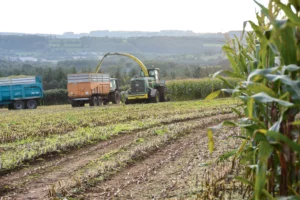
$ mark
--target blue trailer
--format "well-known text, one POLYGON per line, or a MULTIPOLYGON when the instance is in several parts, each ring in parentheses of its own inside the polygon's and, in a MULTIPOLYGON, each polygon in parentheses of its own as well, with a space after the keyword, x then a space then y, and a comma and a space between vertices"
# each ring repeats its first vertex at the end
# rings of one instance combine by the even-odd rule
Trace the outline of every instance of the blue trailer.
POLYGON ((4 107, 6 104, 8 107, 8 109, 36 109, 39 102, 43 97, 43 90, 42 81, 41 77, 37 76, 27 76, 25 77, 14 77, 0 78, 0 107, 4 107))

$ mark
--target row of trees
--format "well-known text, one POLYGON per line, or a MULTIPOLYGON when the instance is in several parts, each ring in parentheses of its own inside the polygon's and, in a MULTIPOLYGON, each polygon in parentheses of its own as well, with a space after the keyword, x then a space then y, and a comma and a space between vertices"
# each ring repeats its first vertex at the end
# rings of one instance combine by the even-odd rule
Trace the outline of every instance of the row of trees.
MULTIPOLYGON (((55 89, 66 89, 67 83, 67 74, 78 73, 76 72, 85 73, 94 72, 95 67, 98 63, 98 60, 88 60, 66 61, 61 61, 56 64, 50 63, 31 63, 13 62, 0 60, 0 77, 4 77, 22 75, 36 75, 41 76, 43 80, 44 90, 55 89)), ((144 64, 149 67, 153 67, 160 68, 161 72, 161 78, 167 80, 172 79, 195 78, 200 78, 207 77, 211 74, 221 69, 227 69, 226 65, 213 67, 211 66, 187 65, 170 62, 162 62, 153 60, 151 61, 145 61, 144 64)), ((104 73, 109 73, 113 77, 120 79, 121 86, 125 86, 129 84, 130 78, 140 74, 140 68, 136 63, 126 59, 121 59, 116 61, 107 61, 101 70, 104 73)))
POLYGON ((23 75, 28 75, 41 76, 43 81, 43 86, 44 90, 57 89, 59 88, 66 89, 67 81, 67 74, 76 73, 77 71, 75 67, 69 68, 53 67, 47 66, 43 67, 39 66, 35 66, 28 64, 24 64, 19 67, 15 66, 10 68, 1 68, 0 66, 0 77, 5 77, 23 75))

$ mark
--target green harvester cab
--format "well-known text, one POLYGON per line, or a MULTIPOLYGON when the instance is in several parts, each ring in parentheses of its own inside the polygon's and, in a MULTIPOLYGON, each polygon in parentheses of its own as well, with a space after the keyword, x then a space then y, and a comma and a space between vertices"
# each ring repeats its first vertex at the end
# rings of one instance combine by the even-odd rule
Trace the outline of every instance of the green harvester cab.
POLYGON ((140 76, 138 77, 132 78, 130 82, 130 88, 128 91, 127 97, 125 101, 125 104, 140 102, 153 102, 151 103, 163 102, 167 100, 165 97, 166 97, 166 90, 165 83, 164 81, 160 81, 159 76, 159 68, 154 68, 150 69, 147 69, 149 76, 145 76, 143 71, 141 69, 140 76))

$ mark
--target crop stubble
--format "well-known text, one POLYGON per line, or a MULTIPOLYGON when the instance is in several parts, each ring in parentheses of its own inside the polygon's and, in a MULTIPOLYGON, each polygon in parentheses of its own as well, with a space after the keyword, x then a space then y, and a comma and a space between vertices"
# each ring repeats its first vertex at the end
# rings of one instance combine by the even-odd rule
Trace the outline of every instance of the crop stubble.
MULTIPOLYGON (((120 192, 128 197, 128 192, 122 193, 124 185, 117 188, 115 192, 108 193, 102 188, 100 193, 94 189, 104 185, 110 177, 118 177, 134 166, 138 166, 144 162, 153 158, 152 153, 159 160, 159 152, 162 153, 164 148, 174 145, 179 147, 178 152, 188 149, 192 141, 197 141, 196 138, 200 138, 204 143, 201 149, 207 149, 207 142, 205 132, 205 128, 209 124, 215 124, 221 119, 232 117, 232 114, 221 114, 228 111, 228 106, 237 102, 231 102, 228 100, 222 100, 217 103, 200 102, 203 104, 201 109, 194 109, 200 104, 197 102, 182 103, 181 109, 168 110, 173 114, 168 120, 164 117, 169 112, 165 110, 160 113, 154 113, 148 112, 151 123, 145 126, 140 126, 134 127, 132 123, 138 123, 134 118, 129 118, 127 125, 131 126, 123 128, 111 127, 110 132, 116 132, 102 141, 98 138, 92 142, 93 144, 81 149, 65 152, 65 156, 59 156, 49 161, 45 160, 34 164, 26 169, 17 170, 0 178, 1 186, 8 189, 2 194, 7 198, 20 199, 28 197, 40 199, 46 197, 51 198, 57 195, 78 196, 82 196, 82 191, 87 192, 87 197, 95 194, 107 198, 107 194, 114 195, 120 195, 120 192), (194 138, 187 132, 197 133, 197 131, 190 131, 200 127, 202 132, 194 138), (190 142, 180 142, 181 138, 185 139, 190 142), (174 116, 174 111, 178 113, 174 116), (198 113, 207 113, 201 115, 198 113)), ((140 115, 148 109, 145 105, 132 106, 133 113, 140 115)), ((92 125, 88 129, 96 129, 100 127, 92 125)), ((169 162, 162 161, 162 168, 169 162)), ((162 191, 158 196, 162 196, 166 193, 162 191)), ((176 156, 181 153, 169 153, 176 156)), ((99 108, 98 112, 107 108, 99 108)), ((134 193, 130 194, 134 199, 134 193)), ((87 145, 87 143, 83 143, 82 146, 87 145)), ((167 107, 171 105, 163 104, 167 107)), ((133 175, 133 180, 137 178, 133 175)), ((142 123, 147 124, 146 120, 142 123)), ((169 159, 173 160, 172 155, 169 159)), ((118 179, 122 182, 122 178, 118 179)))

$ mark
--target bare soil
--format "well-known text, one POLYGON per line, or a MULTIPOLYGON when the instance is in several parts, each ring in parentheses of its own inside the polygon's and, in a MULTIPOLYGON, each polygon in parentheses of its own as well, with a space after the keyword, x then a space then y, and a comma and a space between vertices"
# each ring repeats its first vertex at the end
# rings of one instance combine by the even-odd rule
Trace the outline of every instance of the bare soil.
POLYGON ((232 139, 229 142, 224 140, 236 130, 232 129, 215 136, 217 146, 213 154, 210 154, 208 148, 207 133, 205 127, 199 127, 185 137, 171 143, 165 147, 150 155, 144 160, 126 169, 100 184, 83 191, 81 196, 76 196, 85 199, 173 199, 195 199, 198 193, 202 192, 203 188, 202 185, 204 180, 208 177, 220 178, 231 170, 231 166, 228 162, 217 165, 213 165, 214 169, 210 168, 213 166, 203 166, 206 162, 215 160, 219 156, 226 151, 232 149, 237 148, 238 142, 232 139))
POLYGON ((13 199, 43 199, 47 197, 47 191, 49 186, 54 183, 60 181, 67 179, 75 172, 79 169, 87 164, 91 161, 105 153, 117 148, 124 143, 131 141, 134 136, 131 134, 125 134, 105 142, 101 142, 88 148, 78 150, 61 157, 48 162, 49 161, 45 161, 39 164, 34 165, 16 172, 0 177, 0 186, 8 189, 6 190, 12 190, 14 194, 9 194, 4 198, 13 199))

